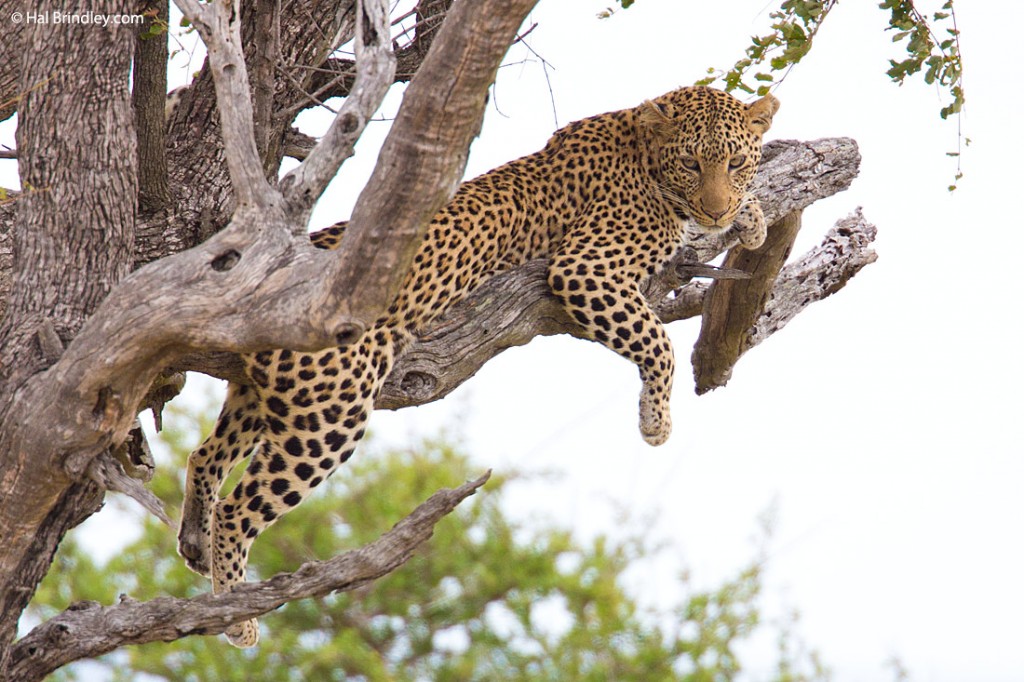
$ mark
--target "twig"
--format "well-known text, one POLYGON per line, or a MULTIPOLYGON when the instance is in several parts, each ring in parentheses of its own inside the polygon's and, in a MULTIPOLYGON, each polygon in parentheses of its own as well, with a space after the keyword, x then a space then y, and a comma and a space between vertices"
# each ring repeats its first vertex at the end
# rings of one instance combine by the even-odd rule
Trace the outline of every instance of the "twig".
MULTIPOLYGON (((393 81, 395 58, 388 39, 388 0, 369 0, 358 4, 355 39, 357 62, 356 79, 351 91, 328 131, 302 164, 284 177, 280 183, 290 211, 293 215, 306 216, 335 175, 342 162, 353 153, 355 144, 372 115, 376 111, 393 81)), ((299 220, 296 224, 303 227, 306 220, 299 220)))

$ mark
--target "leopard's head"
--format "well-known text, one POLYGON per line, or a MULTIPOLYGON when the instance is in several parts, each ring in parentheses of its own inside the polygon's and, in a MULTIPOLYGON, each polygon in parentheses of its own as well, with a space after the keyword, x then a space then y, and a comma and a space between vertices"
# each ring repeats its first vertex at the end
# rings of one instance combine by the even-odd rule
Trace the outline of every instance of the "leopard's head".
POLYGON ((644 103, 639 107, 639 122, 652 146, 661 194, 678 215, 690 217, 709 232, 728 228, 737 214, 761 158, 762 135, 768 130, 780 102, 770 94, 750 104, 745 104, 726 92, 704 87, 685 87, 644 103))

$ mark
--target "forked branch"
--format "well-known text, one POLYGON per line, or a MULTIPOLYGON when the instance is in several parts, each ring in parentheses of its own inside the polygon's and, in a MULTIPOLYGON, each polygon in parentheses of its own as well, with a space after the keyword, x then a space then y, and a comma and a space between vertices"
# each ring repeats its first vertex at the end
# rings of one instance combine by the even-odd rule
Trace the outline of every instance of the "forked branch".
POLYGON ((159 641, 171 641, 191 635, 213 635, 223 633, 231 624, 266 613, 290 601, 356 589, 399 568, 413 555, 414 550, 432 536, 435 525, 465 499, 475 493, 489 478, 490 472, 457 488, 439 490, 375 542, 324 561, 308 562, 292 573, 278 575, 262 582, 241 584, 230 592, 217 595, 207 593, 191 599, 163 598, 140 602, 124 598, 119 604, 104 607, 95 602, 79 603, 31 631, 16 644, 12 652, 10 679, 25 682, 41 680, 49 673, 73 661, 98 656, 125 645, 159 641))

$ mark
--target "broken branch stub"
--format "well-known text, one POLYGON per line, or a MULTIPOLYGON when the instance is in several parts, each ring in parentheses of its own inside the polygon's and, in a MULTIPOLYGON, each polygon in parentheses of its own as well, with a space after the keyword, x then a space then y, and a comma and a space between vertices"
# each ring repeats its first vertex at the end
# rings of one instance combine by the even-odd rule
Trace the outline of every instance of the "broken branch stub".
POLYGON ((726 384, 731 376, 732 368, 746 348, 746 343, 756 322, 763 312, 773 286, 791 250, 801 225, 801 211, 794 211, 769 227, 767 237, 763 245, 754 251, 735 247, 728 252, 723 267, 749 272, 750 277, 745 279, 719 279, 711 285, 704 300, 701 331, 691 357, 694 374, 696 393, 700 395, 726 384))

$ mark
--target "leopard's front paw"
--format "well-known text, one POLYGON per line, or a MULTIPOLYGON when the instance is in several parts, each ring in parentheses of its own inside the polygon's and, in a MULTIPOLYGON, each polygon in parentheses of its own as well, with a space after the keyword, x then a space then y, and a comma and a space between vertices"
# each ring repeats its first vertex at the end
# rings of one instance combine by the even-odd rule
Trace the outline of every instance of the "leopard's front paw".
POLYGON ((736 232, 742 246, 749 250, 758 249, 764 242, 767 235, 767 227, 761 207, 757 198, 748 194, 733 223, 733 228, 736 232))
POLYGON ((639 426, 642 437, 650 446, 658 446, 667 441, 671 433, 672 427, 670 412, 665 404, 653 397, 649 396, 646 390, 641 396, 640 403, 639 426))

